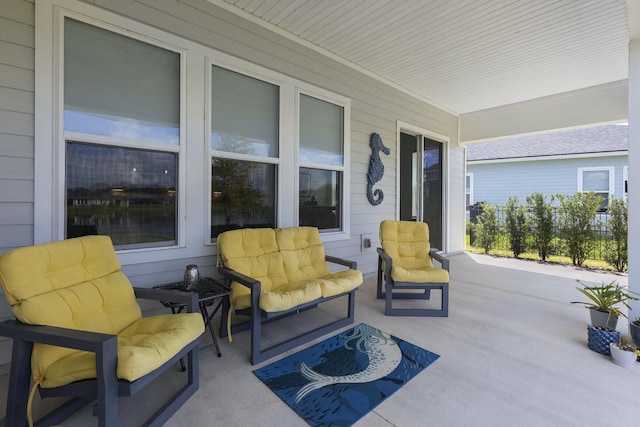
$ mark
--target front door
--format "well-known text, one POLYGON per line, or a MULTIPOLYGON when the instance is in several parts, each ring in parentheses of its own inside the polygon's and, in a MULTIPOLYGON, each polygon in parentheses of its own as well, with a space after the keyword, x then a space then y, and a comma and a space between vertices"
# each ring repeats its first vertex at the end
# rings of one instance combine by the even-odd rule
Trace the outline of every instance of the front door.
POLYGON ((424 221, 429 225, 430 235, 430 243, 433 248, 443 249, 443 143, 433 140, 422 135, 416 135, 400 132, 399 162, 399 187, 400 195, 399 200, 400 220, 417 221, 424 221))

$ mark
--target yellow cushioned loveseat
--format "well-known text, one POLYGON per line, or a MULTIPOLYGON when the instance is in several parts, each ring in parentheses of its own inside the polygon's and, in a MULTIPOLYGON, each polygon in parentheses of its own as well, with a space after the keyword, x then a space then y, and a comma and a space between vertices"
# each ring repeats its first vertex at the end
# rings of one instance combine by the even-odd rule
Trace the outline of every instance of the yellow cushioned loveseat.
POLYGON ((255 364, 353 322, 356 289, 362 284, 363 278, 355 262, 325 255, 318 228, 312 227, 290 227, 277 229, 264 228, 235 230, 221 233, 217 240, 220 272, 225 276, 226 284, 231 287, 230 306, 226 305, 222 315, 221 336, 251 327, 252 333, 251 363, 255 364), (348 296, 347 316, 322 327, 266 349, 261 349, 261 326, 264 322, 293 314, 305 309, 315 307, 320 303, 342 296, 348 296), (231 307, 236 314, 250 316, 252 320, 231 327, 231 307), (349 268, 332 273, 329 268, 327 262, 343 265, 349 268))
POLYGON ((96 398, 100 425, 117 425, 117 395, 132 395, 181 358, 188 354, 189 364, 185 386, 153 415, 151 425, 161 425, 198 389, 197 352, 204 326, 194 294, 170 295, 172 301, 179 299, 187 305, 189 313, 143 317, 135 296, 163 300, 168 298, 167 291, 133 288, 125 274, 120 271, 120 265, 109 236, 87 236, 12 250, 0 256, 0 282, 16 319, 0 323, 0 334, 14 339, 7 409, 7 425, 26 425, 27 399, 30 373, 42 397, 76 396, 70 405, 64 405, 41 420, 44 425, 56 424, 96 398))

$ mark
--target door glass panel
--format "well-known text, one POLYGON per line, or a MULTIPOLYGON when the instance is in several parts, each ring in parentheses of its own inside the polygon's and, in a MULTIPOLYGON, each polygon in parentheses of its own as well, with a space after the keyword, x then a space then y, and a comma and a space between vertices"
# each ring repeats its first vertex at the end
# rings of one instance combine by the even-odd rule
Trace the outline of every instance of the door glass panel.
POLYGON ((423 221, 429 225, 431 247, 442 249, 442 229, 443 217, 442 212, 443 208, 442 195, 443 182, 442 173, 442 160, 443 156, 442 143, 424 138, 423 165, 423 186, 422 190, 423 202, 423 221))

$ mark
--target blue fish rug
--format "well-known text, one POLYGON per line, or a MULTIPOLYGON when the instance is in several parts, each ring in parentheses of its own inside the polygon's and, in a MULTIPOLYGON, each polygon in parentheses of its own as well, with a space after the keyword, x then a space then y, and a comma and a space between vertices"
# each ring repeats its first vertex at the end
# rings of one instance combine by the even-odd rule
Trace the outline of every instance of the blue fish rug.
POLYGON ((311 426, 351 426, 437 359, 438 355, 363 323, 351 329, 327 339, 306 349, 254 371, 255 375, 311 426))

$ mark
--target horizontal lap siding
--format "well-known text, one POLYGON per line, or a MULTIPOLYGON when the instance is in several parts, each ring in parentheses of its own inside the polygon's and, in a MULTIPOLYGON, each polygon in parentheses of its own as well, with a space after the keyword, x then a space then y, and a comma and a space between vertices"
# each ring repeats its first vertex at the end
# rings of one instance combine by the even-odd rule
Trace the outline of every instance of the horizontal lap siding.
MULTIPOLYGON (((34 145, 34 2, 15 0, 3 0, 0 9, 0 248, 1 253, 13 248, 33 244, 33 226, 34 176, 33 171, 34 145)), ((10 340, 0 337, 0 365, 10 360, 10 340)), ((0 296, 0 319, 12 317, 10 307, 4 298, 0 296)))
POLYGON ((0 20, 0 246, 0 253, 15 247, 33 244, 33 185, 34 125, 34 3, 29 1, 5 0, 2 6, 0 20))
POLYGON ((517 196, 521 203, 525 203, 527 196, 535 192, 540 192, 546 195, 557 194, 576 194, 578 187, 578 168, 591 167, 615 167, 615 197, 621 198, 623 194, 623 167, 627 165, 627 156, 610 157, 537 161, 484 164, 476 164, 470 163, 467 168, 467 173, 473 173, 474 193, 474 202, 484 202, 502 206, 510 196, 517 196))

